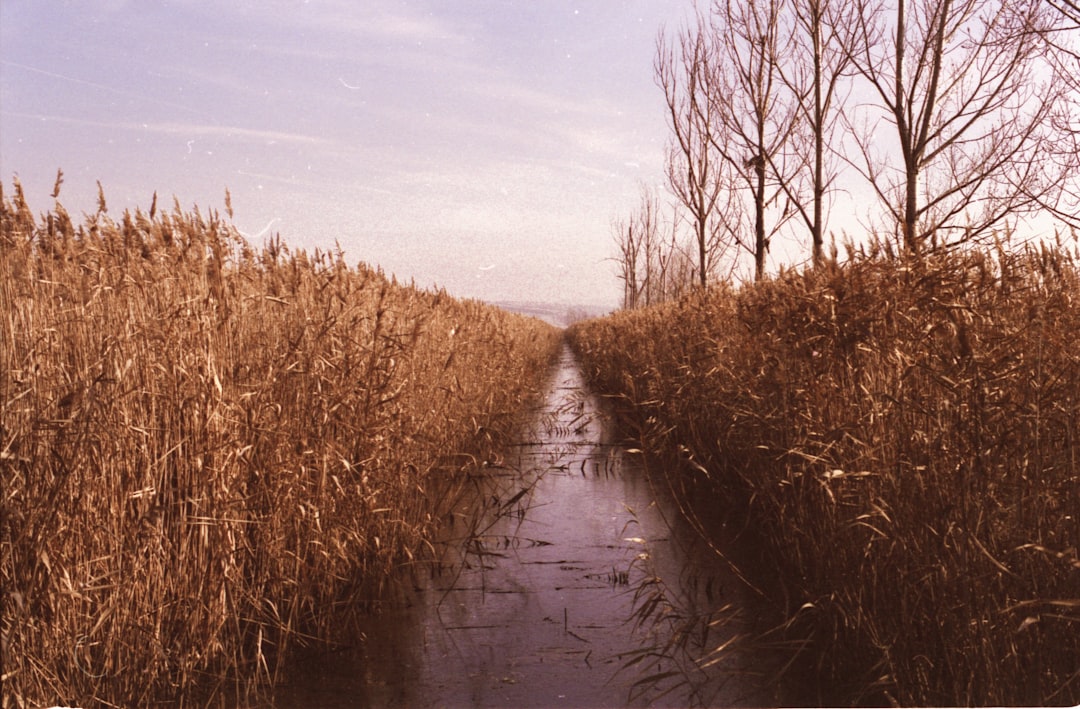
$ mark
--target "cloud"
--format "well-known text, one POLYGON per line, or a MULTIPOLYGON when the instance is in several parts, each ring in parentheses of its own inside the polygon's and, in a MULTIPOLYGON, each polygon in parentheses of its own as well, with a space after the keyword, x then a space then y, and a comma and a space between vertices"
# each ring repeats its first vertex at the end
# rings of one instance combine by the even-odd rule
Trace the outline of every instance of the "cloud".
POLYGON ((362 4, 351 0, 322 0, 298 4, 294 1, 261 2, 256 5, 257 12, 238 4, 198 1, 190 4, 198 6, 200 14, 220 19, 226 17, 228 26, 239 25, 269 27, 293 36, 306 35, 319 38, 322 46, 337 46, 342 37, 362 47, 365 41, 419 43, 437 41, 444 43, 464 43, 468 41, 467 24, 457 19, 452 21, 415 7, 410 7, 394 0, 366 0, 362 4))
POLYGON ((54 122, 83 127, 137 131, 189 138, 212 138, 258 142, 264 144, 286 143, 316 146, 329 144, 327 140, 313 136, 295 133, 230 126, 177 122, 154 122, 142 123, 123 121, 97 121, 63 116, 15 112, 0 110, 0 115, 49 122, 54 122))
POLYGON ((68 83, 85 87, 134 100, 147 101, 158 105, 192 114, 201 113, 189 107, 175 102, 167 101, 152 97, 143 92, 114 87, 98 82, 88 80, 62 73, 51 71, 37 67, 7 60, 0 60, 0 65, 11 67, 24 71, 68 83))
POLYGON ((167 123, 121 123, 117 125, 129 130, 142 130, 169 135, 211 137, 223 139, 253 141, 266 144, 283 143, 310 145, 324 145, 330 142, 322 138, 303 134, 288 132, 247 128, 235 126, 203 125, 201 124, 165 122, 167 123))
MULTIPOLYGON (((397 12, 378 11, 364 18, 362 22, 352 26, 355 32, 368 35, 412 42, 439 41, 464 42, 467 38, 450 24, 434 17, 434 15, 402 14, 399 7, 397 12)), ((343 5, 351 10, 357 8, 355 4, 347 3, 343 5)), ((356 17, 352 11, 351 16, 356 17)))

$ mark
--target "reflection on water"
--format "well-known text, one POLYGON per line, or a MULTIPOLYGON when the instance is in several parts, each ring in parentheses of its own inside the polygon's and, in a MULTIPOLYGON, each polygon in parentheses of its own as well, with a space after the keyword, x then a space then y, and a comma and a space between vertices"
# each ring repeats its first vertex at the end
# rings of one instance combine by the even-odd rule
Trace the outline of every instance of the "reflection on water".
POLYGON ((702 623, 682 641, 711 648, 748 626, 750 600, 722 563, 679 522, 677 512, 654 489, 632 455, 616 446, 596 400, 585 393, 580 372, 568 349, 562 358, 535 427, 501 468, 488 468, 483 495, 502 513, 464 543, 449 536, 461 552, 453 569, 417 577, 404 601, 369 621, 353 649, 321 658, 275 696, 276 706, 486 706, 547 707, 771 704, 776 701, 755 687, 750 658, 727 658, 707 669, 664 648, 672 628, 679 626, 693 609, 727 608, 727 620, 716 615, 713 629, 702 623))

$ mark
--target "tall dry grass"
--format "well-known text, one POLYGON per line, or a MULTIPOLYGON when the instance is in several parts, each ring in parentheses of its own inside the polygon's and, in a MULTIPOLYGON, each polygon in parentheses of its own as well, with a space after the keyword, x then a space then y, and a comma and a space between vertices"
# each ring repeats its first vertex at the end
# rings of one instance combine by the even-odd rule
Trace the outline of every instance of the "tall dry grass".
POLYGON ((77 227, 61 205, 35 220, 17 182, 13 199, 0 198, 0 470, 2 474, 3 706, 147 706, 250 697, 281 675, 291 646, 314 639, 333 641, 350 616, 374 602, 395 567, 424 554, 462 463, 481 462, 502 443, 558 350, 560 334, 540 321, 396 284, 371 268, 347 266, 341 254, 292 252, 277 239, 257 250, 214 212, 127 213, 115 223, 102 207, 77 227))
POLYGON ((718 289, 671 304, 578 324, 569 332, 594 384, 623 401, 655 450, 682 447, 693 458, 699 499, 740 500, 768 561, 757 575, 782 597, 785 639, 806 643, 796 697, 828 703, 898 703, 902 705, 1069 705, 1080 700, 1080 261, 1062 247, 950 254, 910 264, 877 254, 732 290, 718 289))

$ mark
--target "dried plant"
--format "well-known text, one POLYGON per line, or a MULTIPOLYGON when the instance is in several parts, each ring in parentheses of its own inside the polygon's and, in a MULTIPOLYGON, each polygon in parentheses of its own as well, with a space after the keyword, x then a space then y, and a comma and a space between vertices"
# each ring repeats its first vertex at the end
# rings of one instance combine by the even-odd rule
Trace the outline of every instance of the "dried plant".
POLYGON ((887 256, 885 246, 804 272, 790 272, 737 291, 718 288, 674 303, 576 324, 569 337, 595 385, 622 401, 651 448, 693 455, 696 494, 722 505, 737 499, 767 553, 756 580, 770 585, 782 604, 784 641, 807 649, 793 664, 814 680, 813 695, 801 701, 895 703, 904 705, 1075 704, 1080 700, 1080 358, 1075 342, 1080 328, 1080 265, 1077 253, 1062 245, 961 252, 908 262, 887 256))
POLYGON ((3 593, 3 708, 65 703, 94 706, 204 703, 225 696, 251 698, 282 675, 290 647, 312 641, 333 641, 353 617, 375 603, 397 567, 425 554, 447 501, 457 499, 462 459, 480 463, 504 444, 559 348, 560 333, 546 324, 473 302, 402 286, 367 266, 348 267, 341 253, 291 251, 276 238, 257 250, 215 213, 139 211, 113 222, 102 207, 77 228, 61 206, 35 220, 16 181, 10 203, 0 192, 0 471, 3 483, 0 576, 3 593))

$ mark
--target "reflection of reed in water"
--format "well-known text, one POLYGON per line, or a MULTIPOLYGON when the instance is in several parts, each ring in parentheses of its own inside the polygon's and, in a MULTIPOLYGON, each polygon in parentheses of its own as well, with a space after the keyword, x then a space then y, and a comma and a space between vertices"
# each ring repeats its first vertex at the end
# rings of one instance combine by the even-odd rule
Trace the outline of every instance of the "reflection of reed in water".
POLYGON ((691 706, 750 706, 775 703, 768 688, 775 684, 775 678, 765 674, 771 663, 760 664, 755 660, 765 655, 764 636, 754 631, 752 620, 747 616, 745 600, 729 593, 730 578, 716 572, 716 568, 684 567, 680 578, 673 580, 658 570, 648 542, 639 539, 644 550, 635 557, 627 574, 633 587, 633 612, 631 617, 635 634, 641 638, 641 646, 619 656, 619 673, 631 672, 637 677, 632 684, 631 698, 667 696, 674 693, 691 706))

